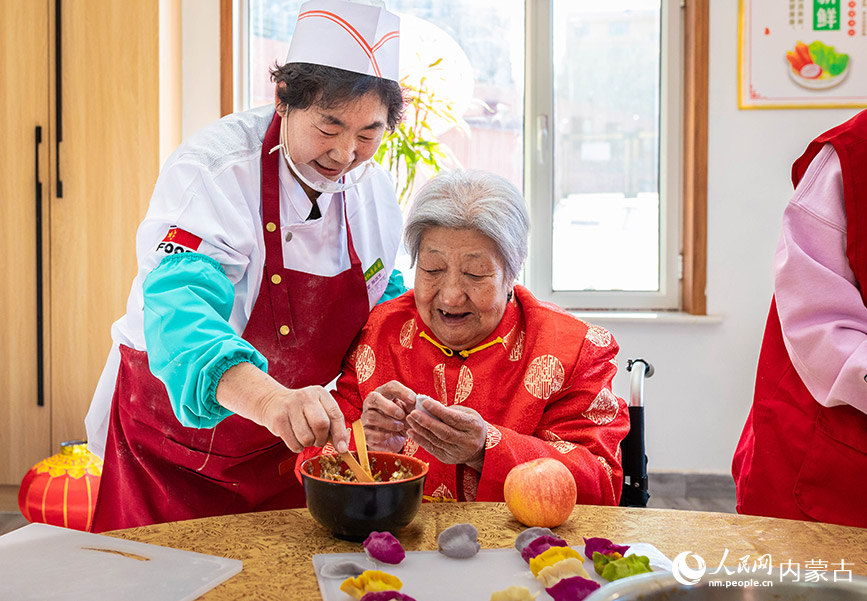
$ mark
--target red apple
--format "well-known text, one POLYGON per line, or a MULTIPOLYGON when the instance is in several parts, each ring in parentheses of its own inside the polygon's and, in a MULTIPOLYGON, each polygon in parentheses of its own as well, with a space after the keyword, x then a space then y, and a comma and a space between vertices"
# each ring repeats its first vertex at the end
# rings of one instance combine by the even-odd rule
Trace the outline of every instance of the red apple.
POLYGON ((540 458, 514 466, 507 475, 504 485, 504 495, 507 506, 517 520, 526 526, 547 527, 556 527, 563 523, 570 515, 576 504, 577 490, 575 480, 568 468, 561 462, 551 458, 540 458))

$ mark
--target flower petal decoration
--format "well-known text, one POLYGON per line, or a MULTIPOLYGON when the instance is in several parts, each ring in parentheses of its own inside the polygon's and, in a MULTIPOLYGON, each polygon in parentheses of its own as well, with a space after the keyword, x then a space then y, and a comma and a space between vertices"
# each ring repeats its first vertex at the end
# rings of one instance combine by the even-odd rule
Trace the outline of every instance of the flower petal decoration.
POLYGON ((531 571, 536 577, 544 567, 552 565, 558 562, 571 557, 581 559, 580 554, 570 547, 563 547, 555 546, 549 548, 537 556, 531 559, 529 563, 531 571))
POLYGON ((365 553, 371 558, 375 560, 390 564, 399 564, 405 557, 405 552, 399 541, 390 532, 379 532, 373 531, 363 543, 365 553))
POLYGON ((398 591, 391 590, 393 591, 386 591, 370 592, 365 594, 360 601, 415 601, 415 599, 398 591))
POLYGON ((396 576, 377 570, 369 570, 364 572, 356 578, 347 578, 340 586, 340 590, 355 599, 359 600, 367 593, 372 592, 398 590, 402 587, 402 583, 396 576))
POLYGON ((609 555, 615 552, 623 556, 630 547, 627 545, 616 545, 610 540, 605 538, 597 537, 588 538, 584 537, 585 547, 584 555, 589 559, 592 559, 594 552, 599 552, 605 555, 609 555))
POLYGON ((478 553, 480 549, 480 544, 478 541, 478 531, 472 524, 466 523, 456 524, 442 531, 438 538, 438 548, 439 552, 449 557, 460 559, 470 558, 478 553))
POLYGON ((553 532, 549 528, 539 527, 531 527, 522 531, 516 538, 514 544, 515 547, 518 552, 522 552, 525 547, 534 539, 544 535, 555 536, 553 532))
POLYGON ((562 579, 578 576, 589 579, 590 577, 584 566, 580 558, 567 558, 556 563, 556 564, 542 568, 537 576, 537 580, 546 588, 553 586, 562 579))
POLYGON ((511 586, 506 589, 492 593, 489 601, 534 601, 539 593, 531 594, 528 588, 523 586, 511 586))
POLYGON ((555 546, 562 547, 568 546, 565 540, 555 536, 544 535, 538 537, 533 540, 521 551, 521 556, 528 564, 531 559, 537 556, 548 549, 555 546))
POLYGON ((563 579, 553 586, 546 589, 546 592, 551 596, 554 601, 580 601, 587 597, 595 590, 600 588, 600 584, 594 581, 578 576, 563 579))

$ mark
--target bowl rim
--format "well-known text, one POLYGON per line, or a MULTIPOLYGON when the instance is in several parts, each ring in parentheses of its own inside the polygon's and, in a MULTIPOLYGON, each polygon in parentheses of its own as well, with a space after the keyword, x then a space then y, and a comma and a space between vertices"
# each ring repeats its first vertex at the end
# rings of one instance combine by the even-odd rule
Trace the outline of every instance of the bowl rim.
MULTIPOLYGON (((320 458, 323 453, 307 459, 302 462, 298 469, 303 478, 307 478, 311 480, 336 485, 343 485, 367 487, 374 486, 384 486, 395 485, 414 481, 426 477, 429 471, 429 464, 415 457, 398 453, 383 451, 368 451, 368 456, 391 456, 397 458, 409 460, 420 465, 422 469, 420 473, 405 479, 393 481, 369 482, 362 482, 338 481, 325 478, 307 473, 304 467, 309 463, 320 458)), ((325 453, 328 455, 340 456, 335 453, 325 453)))

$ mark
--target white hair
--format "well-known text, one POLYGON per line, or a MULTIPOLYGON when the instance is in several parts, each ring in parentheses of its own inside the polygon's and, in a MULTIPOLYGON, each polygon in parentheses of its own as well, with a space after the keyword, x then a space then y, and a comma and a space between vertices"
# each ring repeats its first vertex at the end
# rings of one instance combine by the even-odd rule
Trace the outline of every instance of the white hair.
POLYGON ((501 256, 507 281, 512 282, 516 278, 528 251, 529 217, 522 194, 515 186, 503 177, 488 172, 456 170, 440 172, 426 183, 415 198, 408 215, 404 231, 404 240, 411 259, 411 265, 415 264, 424 231, 431 227, 474 230, 486 235, 494 242, 501 256))

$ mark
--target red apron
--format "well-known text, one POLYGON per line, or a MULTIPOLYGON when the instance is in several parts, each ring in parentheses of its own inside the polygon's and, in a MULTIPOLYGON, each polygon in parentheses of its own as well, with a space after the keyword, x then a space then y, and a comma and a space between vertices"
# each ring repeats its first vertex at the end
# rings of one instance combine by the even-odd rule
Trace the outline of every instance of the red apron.
MULTIPOLYGON (((742 513, 867 527, 867 415, 850 406, 823 407, 813 398, 797 373, 785 348, 776 303, 772 301, 758 365, 754 402, 734 456, 733 473, 737 486, 738 511, 742 513)), ((867 282, 867 110, 817 138, 793 166, 793 181, 796 187, 810 163, 825 143, 831 143, 840 159, 847 221, 847 258, 858 282, 867 282)), ((861 286, 862 301, 867 305, 867 289, 861 286)))
MULTIPOLYGON (((92 527, 93 532, 217 515, 305 506, 303 488, 293 475, 278 476, 278 464, 296 456, 267 429, 237 415, 229 416, 212 429, 183 428, 172 411, 164 385, 149 372, 147 354, 121 345, 121 361, 112 403, 103 474, 92 527)), ((368 317, 369 303, 364 275, 352 239, 344 201, 343 206, 351 268, 335 276, 323 277, 283 268, 279 194, 279 153, 270 154, 266 151, 278 144, 280 119, 276 114, 264 138, 262 154, 262 214, 266 252, 260 291, 242 336, 268 359, 268 373, 287 388, 327 384, 339 374, 342 359, 368 317), (270 278, 279 274, 282 279, 275 285, 270 278)))

